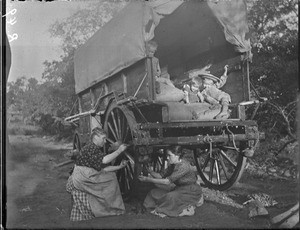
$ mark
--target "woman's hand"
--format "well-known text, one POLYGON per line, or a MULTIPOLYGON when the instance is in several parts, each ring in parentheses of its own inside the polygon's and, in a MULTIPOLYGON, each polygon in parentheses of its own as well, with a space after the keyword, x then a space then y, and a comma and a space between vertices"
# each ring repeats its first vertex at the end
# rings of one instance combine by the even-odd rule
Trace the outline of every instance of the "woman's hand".
MULTIPOLYGON (((126 150, 128 146, 125 144, 121 144, 116 151, 113 152, 103 157, 102 163, 105 164, 107 164, 114 160, 115 158, 119 156, 122 152, 126 150)), ((118 144, 114 144, 115 146, 118 144)))
POLYGON ((204 102, 204 97, 201 92, 198 92, 197 95, 201 103, 204 102))
POLYGON ((150 173, 154 171, 148 166, 150 165, 145 165, 145 169, 150 173))
POLYGON ((125 144, 121 144, 118 149, 117 151, 121 153, 126 150, 128 146, 125 144))
POLYGON ((224 67, 224 75, 227 75, 228 69, 228 67, 230 66, 226 65, 224 67))
POLYGON ((138 177, 139 180, 143 182, 147 182, 148 181, 148 177, 142 176, 142 175, 138 177))
POLYGON ((119 166, 120 166, 120 169, 125 167, 128 163, 127 160, 122 160, 119 166))

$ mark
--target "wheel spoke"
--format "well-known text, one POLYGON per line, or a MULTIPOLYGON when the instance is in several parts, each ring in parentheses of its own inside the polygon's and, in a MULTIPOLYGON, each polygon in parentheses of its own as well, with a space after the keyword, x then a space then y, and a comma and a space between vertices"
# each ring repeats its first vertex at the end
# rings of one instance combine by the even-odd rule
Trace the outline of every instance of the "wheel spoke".
POLYGON ((159 156, 157 159, 158 166, 161 168, 163 167, 163 161, 159 156))
POLYGON ((124 152, 125 156, 127 157, 131 164, 134 164, 134 160, 132 156, 127 152, 124 152))
POLYGON ((127 126, 127 122, 124 116, 122 116, 122 123, 121 121, 122 125, 122 141, 124 142, 126 138, 126 132, 127 126))
POLYGON ((113 111, 111 111, 111 115, 115 129, 116 132, 115 133, 117 137, 116 141, 117 140, 121 139, 120 138, 120 134, 119 136, 120 132, 116 122, 115 115, 113 111))
POLYGON ((123 142, 125 142, 127 138, 129 129, 128 125, 126 125, 126 126, 125 130, 126 128, 125 134, 123 140, 123 142))
POLYGON ((220 186, 221 183, 219 169, 218 162, 219 161, 215 160, 215 165, 214 163, 215 167, 217 180, 217 182, 220 186))
POLYGON ((123 133, 122 132, 121 119, 120 120, 121 113, 118 109, 116 115, 117 113, 117 122, 119 129, 119 137, 121 141, 122 139, 123 135, 122 137, 123 133))
POLYGON ((107 122, 108 126, 110 129, 110 130, 113 135, 115 139, 116 142, 118 140, 117 136, 114 131, 110 123, 111 122, 107 122))
POLYGON ((205 161, 203 165, 203 171, 204 171, 210 159, 210 155, 209 153, 206 157, 205 161))
POLYGON ((114 142, 114 141, 107 137, 106 136, 106 140, 110 142, 112 145, 114 142))
POLYGON ((129 164, 127 165, 129 173, 131 179, 133 179, 134 172, 132 168, 131 164, 129 164))
POLYGON ((220 156, 220 163, 223 170, 225 176, 227 180, 229 179, 227 174, 227 170, 223 160, 223 156, 222 155, 218 155, 220 156))
POLYGON ((213 175, 214 161, 211 157, 210 162, 210 166, 209 179, 212 183, 213 182, 212 179, 213 175))
POLYGON ((223 157, 236 169, 237 165, 229 158, 223 150, 220 151, 223 157))
POLYGON ((153 162, 153 171, 156 171, 157 161, 159 160, 155 159, 153 162))

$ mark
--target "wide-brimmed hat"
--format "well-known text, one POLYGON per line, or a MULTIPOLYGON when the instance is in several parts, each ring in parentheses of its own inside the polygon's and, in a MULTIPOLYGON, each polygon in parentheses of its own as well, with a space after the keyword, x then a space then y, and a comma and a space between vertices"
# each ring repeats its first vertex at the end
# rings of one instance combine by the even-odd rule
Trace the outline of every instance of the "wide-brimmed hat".
POLYGON ((220 79, 217 77, 211 74, 207 73, 202 73, 198 75, 200 77, 206 79, 204 78, 209 79, 215 82, 220 82, 220 79))
POLYGON ((202 78, 206 78, 211 80, 215 82, 219 82, 220 80, 219 78, 213 75, 208 72, 207 72, 202 69, 195 69, 191 70, 185 73, 187 74, 189 78, 193 78, 197 76, 201 77, 202 78))

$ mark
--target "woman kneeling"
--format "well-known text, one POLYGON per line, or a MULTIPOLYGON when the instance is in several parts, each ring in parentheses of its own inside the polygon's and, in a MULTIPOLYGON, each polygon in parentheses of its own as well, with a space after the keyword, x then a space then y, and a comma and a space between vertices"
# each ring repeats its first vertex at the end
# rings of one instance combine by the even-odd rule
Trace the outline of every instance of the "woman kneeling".
POLYGON ((148 169, 149 173, 151 177, 140 176, 138 180, 145 182, 150 182, 156 184, 157 188, 150 191, 144 201, 145 208, 150 209, 154 209, 151 213, 158 215, 162 217, 167 216, 175 217, 179 216, 194 215, 195 211, 194 210, 196 206, 200 207, 203 203, 203 198, 201 186, 196 183, 197 179, 197 176, 195 171, 188 161, 181 159, 181 147, 176 146, 167 150, 169 167, 164 172, 160 174, 148 169))
POLYGON ((120 154, 126 150, 127 146, 123 144, 115 151, 109 154, 105 155, 101 148, 105 145, 106 134, 101 128, 95 128, 92 133, 91 137, 91 141, 86 144, 82 149, 79 156, 76 158, 74 170, 67 182, 66 189, 72 196, 73 204, 70 219, 72 221, 78 221, 91 219, 95 217, 102 217, 112 215, 119 215, 125 213, 125 209, 115 171, 123 168, 127 165, 127 161, 122 161, 120 165, 115 166, 109 165, 113 160, 117 158, 120 154))

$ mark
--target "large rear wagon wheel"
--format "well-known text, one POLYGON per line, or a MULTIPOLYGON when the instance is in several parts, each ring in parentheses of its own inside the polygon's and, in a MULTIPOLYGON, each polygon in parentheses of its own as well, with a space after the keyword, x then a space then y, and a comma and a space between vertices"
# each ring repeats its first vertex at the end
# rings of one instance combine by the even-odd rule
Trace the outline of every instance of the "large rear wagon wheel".
MULTIPOLYGON (((124 108, 118 106, 114 104, 110 106, 110 107, 106 115, 104 125, 104 129, 107 134, 107 150, 113 144, 117 142, 121 145, 121 143, 130 144, 132 143, 132 134, 130 124, 132 121, 132 117, 128 116, 128 111, 125 111, 124 108)), ((134 146, 132 145, 125 150, 113 163, 113 164, 118 166, 123 159, 128 160, 127 166, 122 169, 117 171, 116 173, 120 188, 122 196, 124 200, 128 199, 131 191, 132 192, 135 173, 135 169, 134 146)))
POLYGON ((228 189, 238 182, 243 173, 246 162, 246 157, 242 156, 241 150, 238 151, 232 148, 221 147, 219 148, 214 148, 210 152, 208 148, 202 151, 194 151, 194 156, 197 169, 201 178, 204 183, 204 185, 210 188, 222 191, 228 189))

